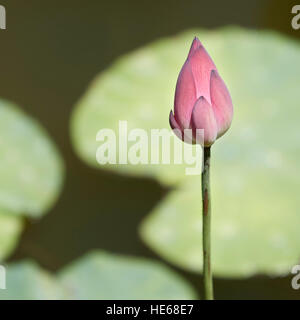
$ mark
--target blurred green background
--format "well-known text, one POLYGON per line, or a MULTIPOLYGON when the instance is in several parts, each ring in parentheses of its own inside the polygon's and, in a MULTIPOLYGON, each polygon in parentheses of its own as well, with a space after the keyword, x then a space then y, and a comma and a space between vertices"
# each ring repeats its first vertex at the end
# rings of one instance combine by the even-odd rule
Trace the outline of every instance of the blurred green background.
MULTIPOLYGON (((172 52, 180 48, 162 73, 173 72, 167 89, 174 87, 179 66, 183 62, 192 32, 187 34, 182 32, 191 29, 198 33, 216 62, 231 84, 239 84, 233 90, 240 104, 234 106, 248 111, 257 101, 272 107, 272 98, 283 103, 289 96, 284 121, 267 121, 269 130, 260 146, 270 145, 280 148, 286 136, 294 138, 295 143, 285 149, 290 169, 288 177, 293 175, 300 160, 296 134, 297 108, 297 80, 300 52, 298 44, 300 32, 290 28, 292 1, 169 1, 77 1, 32 1, 3 0, 7 13, 7 30, 0 32, 1 58, 0 98, 15 102, 27 115, 22 122, 26 128, 15 138, 12 122, 19 129, 14 117, 24 117, 10 112, 6 102, 2 102, 4 107, 1 132, 8 149, 13 143, 19 152, 20 163, 11 163, 12 173, 8 174, 5 169, 11 158, 2 156, 0 183, 0 207, 7 220, 22 216, 20 221, 8 221, 2 232, 5 253, 4 264, 8 266, 8 289, 4 298, 164 298, 193 298, 201 295, 201 275, 195 272, 196 267, 191 267, 179 258, 176 250, 163 245, 155 235, 164 222, 164 212, 169 212, 168 198, 176 186, 159 179, 156 174, 122 175, 117 171, 107 171, 88 165, 89 159, 74 141, 75 134, 70 135, 70 123, 72 118, 73 130, 81 126, 79 116, 73 114, 75 106, 85 108, 84 95, 91 81, 102 71, 107 71, 108 88, 110 77, 119 76, 119 65, 122 71, 130 66, 131 52, 146 45, 145 54, 153 51, 160 64, 175 35, 180 34, 172 52), (249 35, 249 61, 254 62, 266 51, 266 60, 257 60, 257 66, 249 65, 247 72, 256 67, 260 76, 255 89, 262 88, 260 92, 253 90, 243 91, 243 81, 248 75, 236 70, 240 63, 245 66, 244 58, 239 59, 239 52, 246 52, 249 35), (23 163, 33 166, 24 168, 26 174, 14 175, 14 169, 23 163), (115 286, 119 280, 116 274, 122 274, 129 282, 115 286), (234 51, 235 56, 230 57, 230 42, 235 49, 240 40, 243 45, 234 51), (12 240, 6 245, 4 234, 10 230, 12 240), (240 26, 245 29, 219 29, 225 26, 240 26), (237 58, 237 65, 231 78, 230 68, 237 58), (277 131, 276 140, 268 143, 273 131, 277 131), (220 65, 224 51, 228 65, 220 65), (36 180, 28 178, 27 171, 33 172, 36 180), (15 291, 9 291, 9 283, 14 283, 15 291), (160 203, 164 203, 161 211, 156 207, 160 203), (27 293, 33 282, 37 286, 27 293), (31 118, 35 118, 39 125, 33 124, 31 118), (241 105, 246 94, 248 101, 241 105), (149 286, 149 281, 157 284, 153 287, 149 286), (34 139, 41 140, 42 148, 34 139), (213 30, 211 35, 203 29, 213 30), (210 52, 219 46, 220 51, 210 52), (48 149, 53 158, 46 155, 48 149), (119 60, 125 53, 130 55, 119 60), (278 34, 268 33, 275 30, 278 34), (160 40, 167 37, 171 40, 160 40)), ((299 299, 300 292, 291 288, 289 270, 300 256, 300 241, 297 235, 299 217, 296 191, 299 187, 296 172, 293 179, 279 180, 283 166, 269 172, 264 183, 257 178, 256 183, 267 189, 273 184, 283 182, 278 189, 269 193, 267 199, 282 197, 282 203, 274 202, 274 228, 283 225, 284 234, 292 244, 287 258, 277 254, 287 248, 271 251, 266 265, 257 265, 251 246, 239 248, 236 255, 252 259, 254 267, 235 269, 228 263, 218 263, 215 281, 215 294, 217 299, 299 299), (287 203, 289 212, 283 216, 287 203)), ((236 132, 249 116, 253 122, 261 117, 259 104, 255 106, 256 113, 237 113, 232 128, 236 132)), ((240 149, 234 132, 215 146, 221 160, 226 159, 226 143, 237 142, 235 151, 240 149)), ((255 227, 261 217, 257 214, 256 220, 245 220, 244 227, 252 226, 252 238, 243 239, 242 244, 251 242, 256 236, 256 230, 268 230, 268 225, 255 227)), ((90 96, 102 97, 101 84, 96 83, 90 96)), ((272 213, 273 208, 259 199, 250 200, 257 204, 272 213)), ((269 246, 257 235, 261 242, 255 245, 267 251, 269 246)), ((248 157, 262 150, 253 146, 248 151, 248 157)), ((255 205, 245 210, 245 214, 256 210, 255 205)), ((239 221, 243 221, 243 212, 239 212, 239 221)), ((154 84, 157 79, 153 76, 149 81, 154 84)), ((179 226, 171 224, 170 229, 174 230, 179 226)), ((152 88, 146 87, 151 98, 152 88)), ((171 99, 165 110, 172 107, 171 99)), ((136 80, 129 78, 129 86, 136 80)), ((155 98, 160 97, 155 87, 155 98)), ((184 232, 174 236, 185 237, 184 232)), ((280 111, 275 120, 282 117, 280 111)), ((99 122, 99 130, 105 124, 99 122)), ((167 121, 164 115, 160 121, 167 121)), ((222 195, 216 186, 216 193, 222 195)))

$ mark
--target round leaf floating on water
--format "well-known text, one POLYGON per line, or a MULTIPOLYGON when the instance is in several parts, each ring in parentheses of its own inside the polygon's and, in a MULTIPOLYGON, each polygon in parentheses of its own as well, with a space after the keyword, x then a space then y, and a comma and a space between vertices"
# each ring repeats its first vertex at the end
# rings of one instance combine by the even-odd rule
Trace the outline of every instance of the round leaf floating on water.
MULTIPOLYGON (((267 31, 254 31, 237 28, 226 28, 212 31, 193 30, 168 39, 159 40, 118 60, 114 65, 95 80, 87 93, 78 104, 72 119, 72 139, 76 150, 83 160, 98 167, 95 157, 98 145, 95 139, 98 130, 104 128, 118 129, 118 120, 126 119, 132 128, 168 128, 167 118, 172 105, 175 82, 191 39, 197 35, 213 58, 220 74, 229 88, 236 109, 231 129, 222 139, 227 139, 222 143, 216 143, 213 151, 219 162, 211 164, 215 167, 212 183, 214 190, 213 196, 215 233, 213 243, 213 266, 219 276, 248 276, 255 273, 278 275, 289 271, 299 258, 300 251, 299 226, 299 201, 300 175, 299 171, 300 153, 299 108, 300 94, 298 82, 300 71, 299 59, 300 47, 298 43, 276 33, 267 31)), ((181 186, 153 211, 142 227, 142 235, 147 244, 170 261, 190 270, 201 270, 200 253, 201 232, 199 200, 201 187, 196 184, 187 192, 181 191, 188 186, 181 186)), ((166 184, 187 180, 182 167, 176 165, 138 166, 112 166, 106 168, 135 175, 148 175, 166 184)))
POLYGON ((64 289, 55 278, 54 276, 40 268, 37 264, 28 260, 18 263, 13 263, 6 266, 6 290, 0 290, 0 300, 56 300, 66 298, 64 289))
POLYGON ((195 299, 195 292, 183 279, 167 267, 160 263, 145 259, 114 255, 99 251, 95 251, 81 258, 65 268, 60 272, 59 276, 63 285, 68 289, 73 299, 109 299, 113 300, 124 299, 195 299))
MULTIPOLYGON (((279 176, 271 180, 263 180, 267 177, 262 170, 255 175, 254 171, 250 180, 246 172, 242 174, 246 167, 234 167, 240 174, 239 178, 233 177, 230 170, 223 172, 216 166, 216 172, 213 176, 214 194, 213 193, 214 208, 212 236, 212 262, 215 274, 220 277, 245 277, 256 274, 281 275, 289 272, 292 266, 296 264, 299 258, 300 246, 300 239, 299 228, 300 218, 298 214, 299 200, 297 200, 297 181, 292 186, 296 190, 290 193, 294 200, 280 197, 282 189, 275 184, 289 183, 285 177, 279 176), (251 199, 249 195, 252 185, 257 180, 263 182, 256 186, 255 199, 251 199)), ((169 261, 185 269, 200 272, 202 268, 201 249, 201 241, 202 224, 201 215, 201 190, 198 179, 191 179, 187 184, 172 192, 163 200, 145 220, 142 225, 140 231, 143 240, 156 252, 169 261)))
POLYGON ((21 217, 6 211, 0 209, 0 264, 14 249, 16 245, 22 230, 22 219, 21 217))
MULTIPOLYGON (((96 160, 96 153, 100 143, 96 141, 97 132, 104 128, 111 128, 118 134, 119 120, 128 120, 128 129, 139 128, 146 130, 165 128, 169 130, 168 117, 170 110, 173 106, 173 98, 177 76, 191 41, 196 34, 211 54, 222 77, 228 86, 236 109, 233 125, 235 131, 222 138, 248 145, 253 137, 256 144, 253 160, 265 145, 277 147, 284 144, 285 148, 293 146, 298 141, 299 133, 297 129, 299 113, 298 102, 300 93, 298 89, 299 60, 299 45, 293 41, 272 32, 254 31, 237 28, 226 28, 213 31, 192 30, 171 38, 161 39, 120 58, 110 67, 96 78, 76 106, 71 120, 71 136, 74 147, 79 156, 87 163, 98 168, 113 170, 131 175, 150 176, 164 184, 171 185, 180 181, 185 177, 185 165, 108 165, 100 166, 96 160)), ((276 154, 269 162, 276 161, 276 154)), ((231 151, 228 147, 228 157, 231 151)), ((250 145, 251 150, 255 147, 250 145)))
POLYGON ((45 213, 56 200, 60 191, 62 184, 64 172, 63 167, 63 162, 55 146, 51 141, 43 128, 34 120, 28 116, 12 103, 6 101, 0 100, 0 151, 1 155, 0 160, 0 207, 4 208, 17 214, 25 214, 29 216, 38 217, 45 213))

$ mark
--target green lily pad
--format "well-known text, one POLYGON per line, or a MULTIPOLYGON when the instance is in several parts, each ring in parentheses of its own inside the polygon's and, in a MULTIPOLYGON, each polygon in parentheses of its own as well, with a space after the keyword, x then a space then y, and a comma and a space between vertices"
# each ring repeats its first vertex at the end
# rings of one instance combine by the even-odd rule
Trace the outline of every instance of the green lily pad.
MULTIPOLYGON (((0 290, 0 300, 54 300, 66 298, 64 289, 55 278, 55 277, 40 268, 33 262, 29 261, 25 261, 25 262, 10 264, 6 266, 6 290, 0 290)), ((1 278, 1 271, 0 276, 1 278)))
POLYGON ((168 115, 172 105, 176 80, 194 35, 198 36, 212 57, 232 96, 234 107, 234 116, 232 127, 212 148, 213 238, 213 260, 215 272, 218 276, 242 277, 257 273, 276 275, 287 272, 298 261, 300 253, 299 213, 300 201, 298 194, 300 187, 300 152, 299 143, 300 93, 298 80, 300 72, 300 47, 297 42, 273 32, 248 30, 239 28, 226 28, 212 31, 192 30, 171 38, 162 39, 121 58, 95 80, 88 91, 79 102, 73 116, 71 129, 74 146, 80 157, 90 164, 102 168, 135 175, 148 175, 165 184, 171 184, 181 181, 178 190, 171 193, 154 211, 143 224, 141 235, 148 245, 168 260, 190 270, 201 271, 201 211, 200 176, 186 177, 182 166, 170 165, 123 165, 100 166, 96 161, 96 152, 100 142, 96 142, 97 131, 103 128, 118 129, 118 120, 128 120, 129 128, 169 128, 168 115))
POLYGON ((17 214, 24 214, 35 217, 40 216, 47 211, 52 204, 56 201, 62 185, 63 175, 63 163, 56 148, 42 127, 37 122, 26 115, 13 104, 6 101, 0 100, 0 207, 17 214))
MULTIPOLYGON (((71 134, 74 147, 80 157, 89 164, 97 167, 134 175, 150 176, 165 184, 171 184, 181 181, 185 176, 184 165, 99 165, 96 160, 96 152, 101 143, 96 141, 97 132, 104 128, 111 128, 118 134, 119 120, 128 120, 128 130, 140 127, 149 133, 150 129, 161 128, 169 129, 168 116, 173 104, 175 86, 178 74, 183 64, 193 37, 197 35, 203 43, 215 62, 232 95, 235 109, 235 116, 233 124, 235 130, 227 140, 230 149, 233 143, 248 143, 255 134, 256 154, 260 152, 260 148, 282 145, 293 146, 299 135, 297 128, 299 92, 297 79, 300 67, 298 61, 300 50, 299 45, 291 40, 271 32, 251 31, 238 28, 226 28, 213 31, 192 30, 171 38, 162 39, 120 58, 109 68, 95 79, 86 93, 78 103, 72 117, 71 134), (285 138, 288 133, 289 139, 285 138)), ((134 143, 129 141, 129 147, 134 143)), ((119 153, 117 148, 117 158, 119 153)))
POLYGON ((73 299, 166 299, 195 299, 195 294, 188 284, 171 270, 160 263, 145 259, 114 255, 99 251, 95 251, 85 256, 64 269, 59 275, 62 283, 68 290, 73 299))
MULTIPOLYGON (((90 165, 132 175, 149 176, 157 179, 163 183, 168 184, 176 183, 185 175, 184 166, 163 164, 143 165, 99 165, 96 160, 96 152, 101 143, 96 141, 97 132, 101 129, 106 128, 113 129, 118 135, 119 129, 119 120, 128 120, 128 133, 131 129, 140 128, 145 130, 150 134, 150 129, 158 129, 169 128, 168 120, 173 101, 174 90, 178 73, 186 57, 188 48, 192 39, 190 35, 185 35, 173 40, 162 40, 140 49, 116 61, 109 69, 98 76, 91 85, 88 91, 78 103, 72 117, 71 130, 72 142, 79 156, 90 165)), ((128 147, 132 146, 135 142, 129 142, 128 147)), ((117 158, 119 153, 117 149, 117 158)), ((160 155, 162 150, 159 150, 160 155)))
POLYGON ((15 215, 10 212, 5 212, 4 210, 0 210, 0 263, 12 252, 16 245, 18 241, 23 225, 23 219, 20 217, 15 215))
POLYGON ((15 105, 0 99, 0 261, 2 261, 14 250, 22 230, 23 220, 23 215, 38 217, 45 213, 55 201, 60 191, 63 177, 63 164, 58 152, 46 133, 43 128, 32 119, 26 115, 15 105))
MULTIPOLYGON (((281 275, 289 272, 293 266, 299 262, 300 242, 300 235, 299 231, 300 217, 298 213, 299 201, 297 197, 298 186, 296 181, 292 184, 286 177, 282 176, 275 177, 271 180, 267 180, 264 171, 252 172, 253 176, 249 179, 246 167, 235 167, 239 175, 232 175, 233 168, 221 171, 216 164, 218 160, 217 155, 212 168, 215 172, 212 183, 213 194, 212 201, 212 262, 214 274, 221 277, 246 277, 254 274, 281 275), (281 196, 281 183, 290 183, 290 197, 285 198, 281 196), (250 190, 257 180, 255 191, 250 190), (249 192, 254 198, 252 199, 248 196, 249 192)), ((202 210, 200 180, 195 178, 166 197, 143 222, 140 231, 143 240, 155 251, 169 261, 185 269, 200 272, 202 268, 202 210)))

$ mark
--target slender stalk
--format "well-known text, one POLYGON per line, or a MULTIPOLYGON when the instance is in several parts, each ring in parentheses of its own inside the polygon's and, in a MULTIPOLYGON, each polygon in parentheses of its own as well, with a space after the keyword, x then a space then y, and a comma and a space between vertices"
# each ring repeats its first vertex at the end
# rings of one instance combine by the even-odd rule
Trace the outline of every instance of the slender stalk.
POLYGON ((204 159, 202 175, 202 191, 203 213, 203 226, 202 224, 203 232, 203 269, 204 291, 204 300, 213 300, 213 283, 211 265, 211 206, 210 183, 210 147, 204 147, 203 155, 204 159))

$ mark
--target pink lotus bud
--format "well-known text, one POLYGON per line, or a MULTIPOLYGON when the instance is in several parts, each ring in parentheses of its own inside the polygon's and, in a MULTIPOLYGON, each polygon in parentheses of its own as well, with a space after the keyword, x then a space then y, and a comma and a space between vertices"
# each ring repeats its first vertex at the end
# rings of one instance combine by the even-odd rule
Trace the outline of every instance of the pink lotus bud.
POLYGON ((173 131, 180 130, 182 140, 184 136, 183 130, 188 129, 192 129, 193 134, 192 143, 196 143, 196 129, 204 129, 204 146, 210 146, 229 129, 233 115, 233 107, 231 98, 228 90, 225 84, 219 75, 215 65, 198 38, 194 38, 193 42, 187 58, 181 70, 177 81, 174 105, 174 116, 171 110, 169 120, 173 131))

